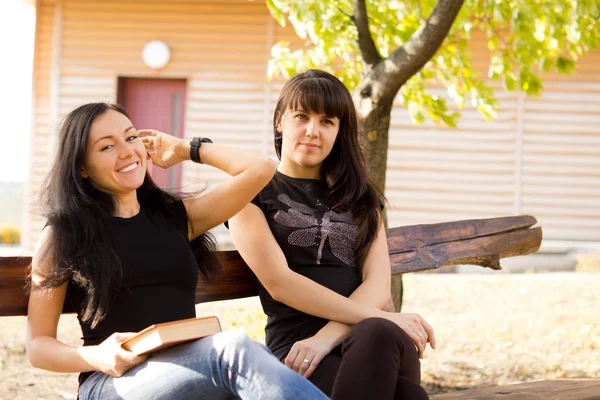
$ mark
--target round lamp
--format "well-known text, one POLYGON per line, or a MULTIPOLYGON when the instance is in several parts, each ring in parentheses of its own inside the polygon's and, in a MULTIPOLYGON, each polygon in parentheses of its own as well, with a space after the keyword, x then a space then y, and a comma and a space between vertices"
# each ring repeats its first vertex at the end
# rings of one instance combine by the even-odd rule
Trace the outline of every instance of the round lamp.
POLYGON ((170 50, 168 46, 165 42, 158 40, 154 40, 147 43, 144 47, 142 53, 142 57, 145 64, 149 67, 153 69, 160 69, 167 65, 170 60, 170 50))

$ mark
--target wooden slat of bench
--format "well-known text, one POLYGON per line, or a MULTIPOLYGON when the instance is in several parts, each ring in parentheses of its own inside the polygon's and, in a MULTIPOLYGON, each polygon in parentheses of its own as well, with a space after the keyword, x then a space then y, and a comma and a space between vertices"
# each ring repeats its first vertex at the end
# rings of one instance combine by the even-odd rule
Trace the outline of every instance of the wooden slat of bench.
MULTIPOLYGON (((540 247, 542 236, 541 228, 530 228, 536 221, 532 216, 523 216, 461 221, 436 224, 405 226, 386 230, 393 274, 412 272, 434 269, 447 265, 462 264, 472 264, 499 269, 499 258, 529 254, 536 251, 540 247)), ((219 281, 214 283, 199 281, 196 292, 196 303, 248 297, 257 295, 255 276, 236 251, 225 251, 218 254, 223 261, 223 270, 219 281)), ((0 316, 26 315, 27 309, 28 293, 24 290, 27 268, 31 261, 30 257, 0 257, 0 316)), ((62 312, 73 312, 67 301, 62 312)))
MULTIPOLYGON (((501 269, 499 260, 503 258, 533 253, 539 249, 542 238, 542 231, 540 227, 536 228, 499 233, 480 237, 461 239, 417 247, 412 250, 390 252, 390 258, 392 269, 392 274, 422 271, 435 269, 449 265, 468 264, 488 267, 497 270, 501 269)), ((388 234, 388 242, 395 239, 388 234)))
POLYGON ((483 237, 503 233, 527 229, 535 225, 538 221, 532 216, 517 216, 513 217, 506 217, 487 219, 478 219, 455 221, 443 223, 427 224, 416 225, 391 228, 387 230, 389 252, 392 254, 409 251, 429 245, 434 245, 454 241, 458 239, 463 240, 483 237))
POLYGON ((27 269, 30 263, 30 257, 0 257, 0 316, 26 315, 27 304, 28 300, 28 294, 25 288, 26 282, 27 269))
MULTIPOLYGON (((247 266, 237 251, 220 251, 217 255, 222 262, 222 271, 218 282, 209 283, 199 280, 196 291, 196 303, 249 297, 257 295, 256 279, 254 274, 247 266)), ((0 257, 0 316, 11 316, 26 315, 29 294, 25 287, 28 268, 31 262, 31 257, 0 257)), ((63 313, 72 313, 73 309, 68 301, 64 302, 63 313)))
POLYGON ((555 380, 500 386, 496 386, 478 389, 474 389, 438 395, 431 396, 431 400, 596 400, 600 399, 600 379, 563 379, 559 380, 555 380))

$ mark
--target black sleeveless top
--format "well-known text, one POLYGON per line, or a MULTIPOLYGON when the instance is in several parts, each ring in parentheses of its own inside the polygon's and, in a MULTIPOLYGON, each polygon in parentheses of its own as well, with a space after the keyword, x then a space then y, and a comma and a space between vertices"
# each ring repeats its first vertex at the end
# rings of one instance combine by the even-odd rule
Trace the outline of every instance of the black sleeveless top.
MULTIPOLYGON (((263 211, 273 234, 284 253, 290 269, 346 297, 350 296, 363 281, 356 267, 356 260, 353 250, 357 235, 357 228, 354 224, 351 212, 336 212, 331 209, 325 182, 319 180, 292 178, 276 171, 274 179, 251 201, 263 211)), ((283 359, 295 342, 315 335, 328 321, 299 311, 273 299, 264 287, 258 282, 259 295, 264 310, 268 317, 266 328, 266 345, 278 358, 283 359)))
MULTIPOLYGON (((195 317, 195 291, 198 279, 198 267, 188 242, 188 226, 186 208, 180 200, 168 206, 167 213, 142 207, 137 215, 130 218, 112 217, 111 222, 114 247, 122 263, 123 278, 110 305, 105 318, 93 329, 90 324, 81 320, 83 300, 86 296, 85 291, 71 280, 68 285, 67 296, 77 314, 83 335, 84 346, 99 344, 115 332, 137 332, 153 324, 195 317)), ((80 374, 80 386, 93 372, 80 374)))

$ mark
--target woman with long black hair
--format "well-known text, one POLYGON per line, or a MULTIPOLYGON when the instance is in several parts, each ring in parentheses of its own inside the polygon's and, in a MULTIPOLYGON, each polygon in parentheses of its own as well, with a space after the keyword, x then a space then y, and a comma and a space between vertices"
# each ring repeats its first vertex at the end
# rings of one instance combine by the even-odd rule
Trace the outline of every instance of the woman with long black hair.
POLYGON ((385 231, 381 216, 383 197, 369 180, 359 145, 357 117, 350 93, 336 77, 324 71, 309 70, 290 79, 282 89, 273 119, 275 150, 281 161, 273 178, 252 202, 228 222, 234 243, 242 256, 260 281, 259 292, 264 311, 267 315, 266 344, 280 360, 309 379, 327 394, 336 399, 426 399, 428 394, 420 387, 420 361, 427 343, 435 347, 434 329, 419 315, 381 311, 390 299, 390 266, 385 231), (251 228, 253 235, 245 234, 251 228))
POLYGON ((68 114, 61 128, 58 153, 41 195, 47 222, 33 255, 27 331, 27 354, 32 366, 56 372, 80 372, 79 398, 87 399, 222 399, 234 396, 250 399, 319 399, 325 396, 308 381, 282 364, 263 346, 241 333, 225 332, 160 351, 150 356, 137 356, 121 348, 122 342, 149 325, 195 317, 194 298, 198 277, 211 278, 219 267, 213 255, 214 242, 206 231, 231 217, 246 205, 273 176, 274 164, 266 156, 211 143, 208 139, 196 138, 190 143, 157 131, 135 129, 124 109, 113 104, 95 103, 81 106, 68 114), (167 168, 185 160, 203 162, 232 175, 229 181, 213 190, 196 196, 175 196, 158 188, 147 173, 148 158, 158 167, 167 168), (82 329, 84 345, 75 348, 56 339, 58 321, 65 301, 69 301, 76 312, 82 329))

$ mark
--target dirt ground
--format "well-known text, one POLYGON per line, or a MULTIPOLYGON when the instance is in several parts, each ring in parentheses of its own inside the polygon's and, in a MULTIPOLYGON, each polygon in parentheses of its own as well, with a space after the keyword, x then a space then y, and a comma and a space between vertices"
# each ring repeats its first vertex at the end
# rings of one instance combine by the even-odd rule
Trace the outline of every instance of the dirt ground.
MULTIPOLYGON (((430 394, 475 387, 569 377, 600 377, 600 274, 572 273, 537 274, 498 274, 488 275, 440 274, 410 274, 405 277, 404 312, 418 312, 426 318, 434 328, 438 342, 438 350, 428 350, 422 364, 423 385, 430 394)), ((26 322, 24 317, 0 318, 0 400, 37 399, 76 399, 77 374, 57 374, 31 368, 26 360, 24 348, 26 322)), ((264 318, 256 298, 207 304, 198 306, 199 315, 215 313, 220 316, 225 329, 241 329, 257 340, 264 340, 264 318)), ((80 331, 74 316, 63 316, 59 328, 59 338, 70 344, 80 344, 80 331)))

